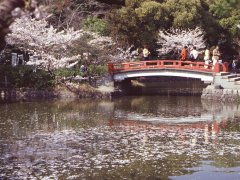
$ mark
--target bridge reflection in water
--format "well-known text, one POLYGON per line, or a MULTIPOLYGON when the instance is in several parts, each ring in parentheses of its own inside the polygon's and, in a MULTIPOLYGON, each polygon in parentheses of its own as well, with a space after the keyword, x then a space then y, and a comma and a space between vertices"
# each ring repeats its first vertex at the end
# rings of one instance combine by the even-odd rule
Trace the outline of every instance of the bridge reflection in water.
MULTIPOLYGON (((200 137, 202 132, 202 136, 204 137, 204 142, 203 139, 199 139, 201 144, 202 142, 207 143, 208 143, 213 139, 217 140, 217 135, 220 131, 225 129, 226 127, 227 129, 227 120, 223 120, 219 122, 218 121, 210 122, 199 122, 182 124, 160 123, 153 123, 145 121, 133 120, 109 120, 109 125, 111 128, 116 127, 122 127, 122 128, 126 127, 134 131, 141 131, 150 129, 154 129, 156 133, 157 132, 158 132, 163 135, 166 134, 167 136, 168 131, 174 132, 178 133, 176 135, 179 140, 184 141, 182 142, 189 141, 192 145, 196 145, 198 138, 196 137, 200 137), (186 131, 191 130, 189 131, 194 131, 194 129, 203 130, 203 131, 196 136, 192 137, 185 133, 186 131)), ((143 137, 146 141, 147 138, 148 140, 147 135, 143 137)))
POLYGON ((218 134, 226 131, 230 131, 233 129, 237 130, 240 116, 240 106, 236 104, 218 104, 206 101, 199 101, 197 97, 192 99, 190 102, 188 97, 177 97, 174 101, 174 97, 169 97, 168 100, 172 102, 169 103, 164 99, 159 100, 155 97, 133 97, 135 98, 126 99, 121 101, 115 105, 114 115, 109 121, 109 127, 113 128, 118 127, 129 129, 136 131, 147 131, 152 128, 157 133, 168 136, 168 132, 176 132, 175 136, 180 140, 189 142, 195 144, 199 142, 205 144, 211 142, 217 143, 218 139, 218 134), (189 134, 194 134, 194 131, 198 131, 197 136, 189 136, 189 134), (178 98, 182 99, 181 102, 177 101, 178 98), (188 99, 188 101, 182 101, 184 98, 188 99), (172 107, 172 103, 178 104, 172 107), (150 104, 155 107, 150 108, 150 104), (127 102, 131 103, 126 106, 127 102))

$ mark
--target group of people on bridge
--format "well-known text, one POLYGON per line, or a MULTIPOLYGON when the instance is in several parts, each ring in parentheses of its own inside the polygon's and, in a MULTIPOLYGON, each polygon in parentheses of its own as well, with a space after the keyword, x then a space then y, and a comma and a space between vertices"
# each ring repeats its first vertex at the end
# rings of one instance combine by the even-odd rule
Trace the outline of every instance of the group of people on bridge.
MULTIPOLYGON (((177 59, 181 60, 182 61, 204 61, 206 65, 207 68, 209 64, 215 66, 216 63, 223 63, 222 56, 223 55, 220 51, 220 50, 219 46, 215 46, 211 51, 208 45, 203 51, 196 50, 198 49, 194 46, 190 49, 186 46, 184 46, 181 51, 180 51, 177 59)), ((229 69, 230 69, 235 72, 239 71, 240 65, 240 59, 238 56, 234 56, 234 59, 229 62, 229 69)), ((146 45, 145 45, 142 52, 143 60, 149 60, 151 54, 146 45)))
MULTIPOLYGON (((219 48, 219 46, 217 46, 213 49, 212 53, 212 57, 211 58, 211 53, 209 47, 206 47, 205 51, 204 49, 204 55, 203 60, 204 60, 206 65, 213 64, 213 67, 217 62, 222 63, 222 60, 220 60, 221 54, 219 48)), ((200 55, 198 54, 203 53, 198 51, 195 46, 191 49, 190 54, 187 46, 183 46, 185 47, 181 50, 180 60, 184 61, 186 60, 190 60, 195 61, 200 60, 199 56, 200 55)))

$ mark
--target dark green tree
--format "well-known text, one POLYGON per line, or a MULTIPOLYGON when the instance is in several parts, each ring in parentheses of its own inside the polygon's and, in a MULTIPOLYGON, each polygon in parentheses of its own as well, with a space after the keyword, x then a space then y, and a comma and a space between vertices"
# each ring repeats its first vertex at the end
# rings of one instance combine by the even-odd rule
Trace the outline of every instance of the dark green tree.
POLYGON ((114 10, 109 14, 108 18, 110 26, 109 27, 113 36, 121 45, 129 45, 133 44, 137 47, 141 47, 145 44, 152 45, 156 41, 158 30, 161 26, 164 19, 164 10, 162 7, 161 3, 155 1, 147 0, 126 0, 125 2, 126 6, 116 10, 114 10))
POLYGON ((236 36, 238 32, 238 30, 237 26, 240 22, 240 4, 239 0, 214 0, 210 5, 210 11, 218 21, 221 26, 227 31, 228 31, 234 36, 236 36))
POLYGON ((109 19, 110 29, 112 35, 120 44, 124 45, 129 44, 133 44, 138 47, 144 44, 148 44, 153 45, 156 41, 157 36, 159 29, 163 30, 167 30, 171 28, 192 29, 198 26, 202 28, 206 33, 206 38, 211 45, 215 45, 222 36, 221 32, 224 31, 222 27, 213 15, 209 10, 210 3, 205 0, 137 0, 125 0, 125 6, 121 8, 113 10, 109 15, 109 19))
POLYGON ((87 18, 83 19, 82 24, 83 29, 89 31, 98 33, 103 36, 107 36, 109 34, 108 29, 108 25, 105 19, 98 18, 95 16, 88 16, 87 18))

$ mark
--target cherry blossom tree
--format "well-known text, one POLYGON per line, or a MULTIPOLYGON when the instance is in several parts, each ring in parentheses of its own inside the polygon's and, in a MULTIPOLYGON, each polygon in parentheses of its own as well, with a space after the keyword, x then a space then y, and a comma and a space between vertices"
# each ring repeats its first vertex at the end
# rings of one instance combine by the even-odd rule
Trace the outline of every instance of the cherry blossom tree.
POLYGON ((110 55, 112 63, 113 62, 117 62, 128 61, 132 61, 138 58, 139 54, 138 49, 134 49, 134 46, 132 45, 126 48, 116 47, 115 49, 115 53, 114 53, 110 55))
POLYGON ((179 29, 171 29, 168 31, 159 31, 159 36, 158 41, 157 43, 162 47, 159 49, 158 50, 160 54, 165 54, 170 52, 171 50, 176 49, 180 50, 181 49, 185 46, 187 46, 190 48, 194 46, 198 49, 202 49, 206 46, 205 44, 204 33, 202 29, 198 27, 194 28, 196 29, 183 30, 179 29))
MULTIPOLYGON (((73 46, 74 46, 74 42, 81 40, 81 38, 87 36, 89 46, 94 47, 99 49, 103 49, 114 44, 110 37, 103 37, 91 32, 80 30, 74 30, 73 28, 69 28, 61 31, 59 31, 52 26, 48 24, 46 17, 40 20, 33 19, 28 16, 23 16, 20 18, 16 19, 14 23, 10 26, 11 32, 7 37, 7 43, 20 47, 26 50, 32 50, 42 58, 36 62, 37 65, 48 69, 53 69, 61 67, 65 67, 69 65, 69 63, 74 63, 82 58, 82 54, 76 54, 78 53, 70 54, 68 53, 73 46)), ((29 64, 34 63, 30 61, 29 64)))
POLYGON ((13 45, 26 51, 34 52, 35 56, 39 58, 35 61, 37 59, 30 58, 28 64, 37 66, 45 69, 50 70, 62 67, 71 67, 75 65, 80 61, 89 61, 85 64, 101 64, 105 63, 109 61, 121 61, 136 58, 137 52, 136 50, 132 51, 133 47, 130 47, 125 49, 117 47, 110 37, 102 36, 96 33, 91 32, 82 30, 75 30, 72 28, 67 28, 61 31, 60 31, 49 24, 47 20, 50 17, 45 15, 45 16, 37 19, 35 18, 31 18, 28 13, 21 12, 21 17, 16 19, 15 20, 10 27, 11 33, 8 34, 6 38, 8 44, 13 45), (86 39, 88 41, 85 43, 86 39), (91 56, 93 59, 92 61, 91 56))

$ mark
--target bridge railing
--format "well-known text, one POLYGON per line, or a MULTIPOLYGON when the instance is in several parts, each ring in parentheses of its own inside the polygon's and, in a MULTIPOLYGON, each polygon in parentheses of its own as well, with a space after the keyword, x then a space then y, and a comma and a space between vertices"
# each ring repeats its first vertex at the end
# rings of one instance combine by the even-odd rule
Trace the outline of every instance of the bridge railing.
POLYGON ((212 64, 205 64, 204 62, 190 61, 169 60, 151 60, 149 61, 130 62, 116 63, 108 63, 108 70, 111 74, 112 73, 123 71, 141 70, 146 69, 160 69, 169 68, 178 69, 189 70, 200 71, 217 73, 220 72, 228 72, 228 63, 216 63, 214 67, 212 64))

